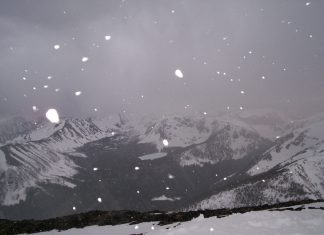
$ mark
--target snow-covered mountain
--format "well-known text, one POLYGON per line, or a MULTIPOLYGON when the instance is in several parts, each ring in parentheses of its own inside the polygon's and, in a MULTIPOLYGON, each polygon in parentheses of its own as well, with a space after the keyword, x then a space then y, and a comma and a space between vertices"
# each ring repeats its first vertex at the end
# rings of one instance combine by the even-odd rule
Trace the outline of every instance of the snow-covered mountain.
POLYGON ((293 122, 283 115, 267 111, 219 115, 194 115, 188 116, 172 115, 154 118, 150 117, 140 118, 128 117, 124 114, 102 118, 82 119, 64 118, 57 124, 52 124, 43 120, 29 129, 7 138, 0 148, 0 217, 28 218, 28 215, 17 214, 23 207, 35 212, 45 206, 52 206, 52 214, 43 214, 39 218, 50 216, 67 214, 77 204, 81 211, 100 208, 110 210, 122 209, 145 210, 159 209, 170 210, 189 208, 206 208, 233 207, 241 205, 252 205, 304 198, 323 198, 323 188, 321 184, 323 177, 323 132, 319 130, 323 125, 323 120, 319 117, 293 122), (74 195, 67 201, 61 196, 62 192, 74 195), (64 205, 69 208, 60 208, 64 205), (101 200, 97 202, 99 195, 101 200))
POLYGON ((259 156, 250 167, 246 170, 245 175, 249 176, 245 182, 235 186, 230 189, 220 192, 196 204, 191 208, 210 208, 231 207, 251 205, 257 205, 265 203, 274 203, 279 201, 298 200, 306 198, 315 199, 324 198, 324 115, 321 114, 311 118, 294 122, 294 130, 276 140, 275 145, 259 156))

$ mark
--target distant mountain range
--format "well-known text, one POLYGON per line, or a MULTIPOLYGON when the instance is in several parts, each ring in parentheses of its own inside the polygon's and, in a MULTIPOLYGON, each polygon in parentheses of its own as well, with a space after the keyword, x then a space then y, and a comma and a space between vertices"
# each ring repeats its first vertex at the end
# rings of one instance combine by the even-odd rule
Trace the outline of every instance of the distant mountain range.
POLYGON ((294 121, 275 111, 261 110, 252 112, 244 112, 233 114, 211 115, 207 114, 187 116, 172 115, 156 118, 148 117, 134 118, 121 114, 104 118, 63 118, 57 125, 44 120, 32 122, 19 118, 0 121, 0 217, 13 219, 30 218, 39 219, 94 210, 136 210, 141 211, 156 210, 179 210, 249 206, 295 200, 324 198, 324 114, 304 120, 294 121))

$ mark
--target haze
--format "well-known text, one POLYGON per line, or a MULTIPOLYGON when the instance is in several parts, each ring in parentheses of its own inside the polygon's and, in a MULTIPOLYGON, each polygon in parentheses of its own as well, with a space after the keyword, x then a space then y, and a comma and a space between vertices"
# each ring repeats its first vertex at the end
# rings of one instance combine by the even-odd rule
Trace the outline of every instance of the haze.
POLYGON ((323 111, 324 107, 324 26, 324 1, 297 1, 239 0, 235 1, 161 0, 86 1, 82 0, 53 1, 47 0, 11 0, 0 2, 0 117, 16 115, 29 117, 44 116, 48 109, 55 108, 64 116, 84 116, 105 115, 123 111, 143 115, 151 113, 165 114, 163 113, 209 112, 232 110, 236 111, 263 108, 284 110, 294 115, 306 116, 323 111), (178 69, 182 72, 183 77, 174 74, 178 69))

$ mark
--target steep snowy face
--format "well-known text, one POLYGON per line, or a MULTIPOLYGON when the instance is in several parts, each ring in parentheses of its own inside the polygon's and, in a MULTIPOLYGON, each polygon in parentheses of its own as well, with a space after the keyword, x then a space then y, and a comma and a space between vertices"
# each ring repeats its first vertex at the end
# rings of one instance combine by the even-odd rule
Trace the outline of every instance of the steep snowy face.
POLYGON ((146 131, 139 136, 140 143, 154 143, 159 151, 165 147, 166 147, 166 141, 162 141, 167 139, 167 147, 185 147, 194 144, 200 143, 206 141, 214 129, 218 128, 219 124, 216 120, 213 120, 205 118, 200 118, 196 119, 191 117, 185 117, 171 116, 155 121, 146 124, 144 130, 146 131))
POLYGON ((236 160, 252 154, 260 148, 260 146, 264 145, 268 143, 268 141, 260 136, 257 132, 248 128, 248 129, 239 125, 234 125, 231 123, 222 123, 219 129, 213 131, 208 140, 189 149, 182 153, 180 159, 180 164, 183 166, 193 165, 197 165, 201 166, 205 163, 215 164, 221 161, 228 160, 236 160))
POLYGON ((232 207, 254 205, 258 205, 266 203, 272 204, 281 201, 298 200, 307 198, 314 199, 320 199, 324 198, 324 119, 316 117, 309 120, 303 120, 293 132, 278 139, 275 146, 271 148, 263 154, 260 157, 252 167, 246 172, 248 176, 244 183, 240 183, 227 190, 218 193, 196 204, 192 208, 196 209, 211 208, 232 207))
POLYGON ((276 166, 281 167, 289 164, 295 161, 303 159, 307 160, 312 157, 321 156, 324 149, 324 120, 320 120, 322 119, 311 122, 307 122, 307 124, 302 127, 298 128, 291 133, 284 136, 278 139, 275 146, 261 156, 261 157, 257 164, 248 171, 249 175, 254 175, 259 174, 268 170, 276 166))
POLYGON ((26 198, 26 189, 30 187, 37 187, 41 183, 52 183, 64 185, 70 187, 74 186, 71 179, 77 173, 76 166, 72 160, 68 157, 68 153, 73 152, 75 148, 92 141, 98 140, 102 138, 111 136, 111 132, 102 130, 93 123, 91 119, 66 119, 57 124, 48 123, 44 123, 38 126, 38 128, 23 136, 23 138, 19 138, 19 143, 13 142, 4 145, 0 147, 0 173, 1 177, 0 184, 1 188, 0 197, 0 203, 3 205, 10 205, 18 203, 26 198))

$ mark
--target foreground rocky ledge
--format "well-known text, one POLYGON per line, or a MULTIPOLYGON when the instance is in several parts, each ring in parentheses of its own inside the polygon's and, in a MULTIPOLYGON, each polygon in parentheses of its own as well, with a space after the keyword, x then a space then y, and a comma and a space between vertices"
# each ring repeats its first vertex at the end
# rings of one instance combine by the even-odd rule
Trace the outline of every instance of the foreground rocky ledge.
MULTIPOLYGON (((72 228, 82 228, 87 226, 96 225, 103 226, 103 225, 134 224, 145 222, 151 222, 158 221, 160 226, 161 225, 171 224, 177 222, 183 222, 191 220, 202 214, 206 218, 214 216, 221 218, 236 213, 244 213, 252 211, 270 210, 275 211, 281 211, 285 210, 298 211, 305 209, 304 204, 308 204, 316 202, 324 202, 324 200, 313 200, 293 201, 275 204, 273 205, 265 205, 253 207, 245 207, 229 209, 205 210, 182 212, 167 212, 155 211, 147 212, 125 211, 95 211, 56 218, 43 220, 23 220, 19 221, 3 220, 5 219, 0 220, 0 234, 8 235, 26 233, 34 233, 53 230, 66 230, 72 228), (296 206, 293 209, 292 206, 296 206)), ((324 210, 324 207, 316 208, 309 207, 308 209, 319 209, 324 210)))

